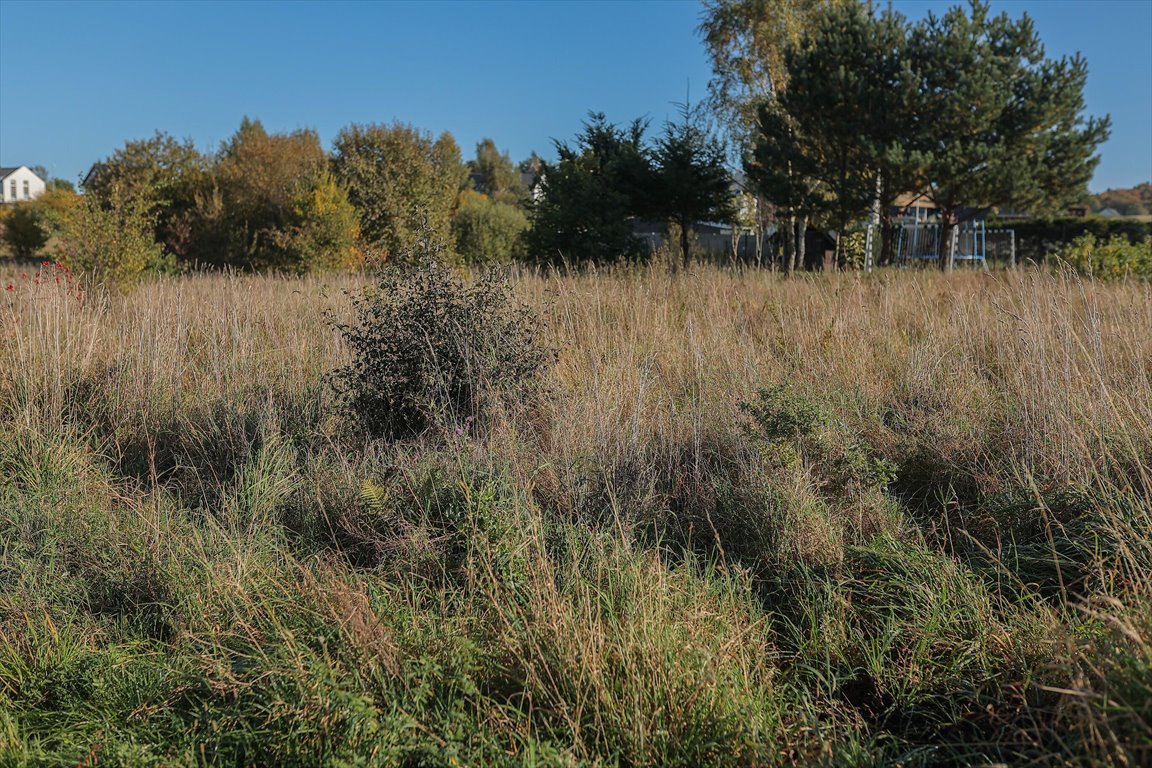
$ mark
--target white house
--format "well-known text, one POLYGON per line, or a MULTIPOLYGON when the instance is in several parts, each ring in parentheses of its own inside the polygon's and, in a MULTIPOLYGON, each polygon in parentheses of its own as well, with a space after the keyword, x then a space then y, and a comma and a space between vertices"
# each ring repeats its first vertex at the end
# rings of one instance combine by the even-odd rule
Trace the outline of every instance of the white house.
POLYGON ((46 182, 26 166, 18 167, 0 167, 0 203, 11 203, 35 199, 45 192, 46 182))

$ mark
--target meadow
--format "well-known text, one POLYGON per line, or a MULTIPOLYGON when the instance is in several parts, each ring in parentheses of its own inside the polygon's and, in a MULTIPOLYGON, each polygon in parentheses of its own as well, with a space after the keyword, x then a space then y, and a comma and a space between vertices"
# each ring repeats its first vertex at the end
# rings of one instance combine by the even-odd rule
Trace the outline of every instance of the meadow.
POLYGON ((531 341, 550 355, 532 391, 493 400, 485 419, 434 424, 417 438, 368 438, 331 384, 350 353, 339 330, 365 277, 188 276, 150 279, 128 291, 99 291, 50 266, 0 292, 0 764, 16 766, 396 766, 1149 765, 1152 752, 1152 281, 1095 282, 1041 269, 946 275, 915 271, 794 277, 704 266, 673 276, 658 268, 512 275, 513 290, 537 315, 531 341))

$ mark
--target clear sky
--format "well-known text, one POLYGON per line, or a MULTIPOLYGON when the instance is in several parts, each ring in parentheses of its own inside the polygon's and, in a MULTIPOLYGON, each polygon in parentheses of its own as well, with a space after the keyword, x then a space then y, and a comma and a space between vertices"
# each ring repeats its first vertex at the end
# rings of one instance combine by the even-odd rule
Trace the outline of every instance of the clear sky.
MULTIPOLYGON (((696 30, 702 6, 695 2, 382 2, 35 2, 0 0, 0 165, 43 165, 55 176, 73 180, 125 142, 162 130, 211 151, 235 131, 244 115, 261 119, 270 131, 315 128, 326 146, 347 123, 403 121, 435 133, 451 131, 467 159, 480 139, 490 136, 517 161, 534 151, 551 158, 553 138, 572 139, 589 110, 603 111, 616 123, 647 115, 656 127, 675 112, 674 103, 704 97, 711 69, 696 30)), ((1081 51, 1089 60, 1088 113, 1111 113, 1114 126, 1091 189, 1127 186, 1152 178, 1152 0, 1036 0, 1032 2, 994 2, 993 9, 1032 15, 1051 57, 1081 51)), ((893 5, 910 18, 951 3, 904 0, 893 5)))

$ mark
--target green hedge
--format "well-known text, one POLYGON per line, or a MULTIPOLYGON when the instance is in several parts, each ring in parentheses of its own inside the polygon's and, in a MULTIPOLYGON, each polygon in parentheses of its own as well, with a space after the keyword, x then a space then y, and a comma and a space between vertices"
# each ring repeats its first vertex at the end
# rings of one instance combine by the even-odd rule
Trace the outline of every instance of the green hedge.
POLYGON ((1132 244, 1152 235, 1152 222, 1141 221, 1129 218, 1070 217, 1051 220, 1003 220, 989 219, 986 225, 988 229, 1001 228, 1014 230, 1016 239, 1016 255, 1018 263, 1028 260, 1041 262, 1084 234, 1091 234, 1097 241, 1109 241, 1115 236, 1125 236, 1132 244))

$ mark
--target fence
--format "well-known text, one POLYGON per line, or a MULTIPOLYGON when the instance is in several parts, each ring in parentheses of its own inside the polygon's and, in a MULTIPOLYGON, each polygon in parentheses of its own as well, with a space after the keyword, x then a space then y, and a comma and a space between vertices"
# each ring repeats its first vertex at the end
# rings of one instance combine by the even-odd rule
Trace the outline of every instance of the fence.
MULTIPOLYGON (((973 222, 953 228, 953 261, 959 264, 970 263, 986 268, 990 261, 1013 267, 1017 265, 1017 241, 1014 229, 1005 228, 987 229, 984 222, 973 222)), ((693 233, 693 250, 697 258, 707 261, 770 265, 778 257, 775 239, 767 235, 761 240, 758 254, 755 235, 709 232, 693 233)), ((894 236, 893 262, 900 267, 939 261, 942 253, 940 225, 920 222, 908 222, 897 226, 894 236)), ((870 225, 866 228, 862 264, 857 250, 856 266, 869 270, 877 263, 881 248, 879 226, 870 225)), ((653 251, 669 244, 664 233, 646 232, 637 234, 653 251)), ((818 264, 817 253, 808 260, 818 264)))
MULTIPOLYGON (((952 257, 954 262, 978 264, 986 269, 988 260, 1000 261, 1012 267, 1016 265, 1015 234, 1011 229, 986 229, 984 222, 974 222, 952 228, 952 257)), ((896 264, 906 266, 930 261, 938 263, 944 250, 942 246, 942 229, 939 224, 907 223, 898 227, 894 248, 894 260, 896 264)), ((876 238, 870 230, 869 237, 870 246, 876 238)), ((868 248, 868 254, 873 253, 873 248, 868 248)))

